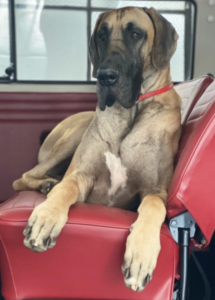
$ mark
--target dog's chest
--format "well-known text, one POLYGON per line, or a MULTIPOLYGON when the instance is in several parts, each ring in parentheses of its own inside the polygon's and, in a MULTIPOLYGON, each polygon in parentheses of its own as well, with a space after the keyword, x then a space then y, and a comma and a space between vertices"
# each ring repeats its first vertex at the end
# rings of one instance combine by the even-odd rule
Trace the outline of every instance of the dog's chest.
POLYGON ((132 201, 133 196, 137 193, 132 186, 130 178, 130 174, 129 169, 125 163, 123 163, 123 159, 115 151, 111 153, 110 149, 106 149, 105 151, 101 153, 102 163, 100 160, 100 167, 97 174, 96 179, 94 182, 93 188, 88 196, 87 201, 85 201, 89 203, 100 204, 107 206, 111 206, 123 208, 128 207, 132 201))
POLYGON ((114 196, 120 188, 121 189, 122 189, 126 187, 127 181, 127 169, 123 164, 121 158, 116 156, 112 153, 108 151, 104 153, 105 157, 105 162, 108 169, 110 173, 110 187, 108 191, 108 195, 110 196, 114 196))

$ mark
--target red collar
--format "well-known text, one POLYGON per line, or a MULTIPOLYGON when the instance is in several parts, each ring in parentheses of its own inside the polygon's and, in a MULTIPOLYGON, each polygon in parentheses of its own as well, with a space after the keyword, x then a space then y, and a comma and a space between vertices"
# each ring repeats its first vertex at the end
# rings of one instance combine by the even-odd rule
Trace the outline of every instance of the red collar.
POLYGON ((171 83, 171 84, 155 91, 148 92, 144 94, 141 94, 138 99, 137 102, 143 100, 144 100, 153 96, 161 94, 173 88, 173 83, 171 83))

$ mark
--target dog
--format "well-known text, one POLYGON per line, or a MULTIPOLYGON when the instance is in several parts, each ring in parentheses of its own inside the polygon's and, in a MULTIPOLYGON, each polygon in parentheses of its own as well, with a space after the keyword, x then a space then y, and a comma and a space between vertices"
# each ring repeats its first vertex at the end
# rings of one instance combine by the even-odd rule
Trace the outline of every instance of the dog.
POLYGON ((124 275, 125 286, 135 291, 142 291, 152 277, 160 250, 160 229, 165 219, 167 194, 174 167, 174 158, 177 152, 181 132, 180 117, 181 99, 172 86, 172 81, 170 73, 170 60, 176 49, 178 36, 173 26, 153 8, 124 7, 102 13, 97 20, 89 45, 89 54, 93 67, 93 76, 97 78, 97 87, 98 103, 95 112, 87 112, 78 114, 68 118, 58 125, 48 137, 41 148, 39 155, 39 163, 36 167, 25 174, 13 184, 14 190, 39 190, 48 195, 46 201, 35 207, 29 219, 28 224, 24 231, 24 244, 32 250, 41 252, 55 246, 57 238, 65 224, 70 206, 77 202, 93 203, 129 209, 132 205, 136 195, 140 197, 137 220, 132 224, 127 240, 122 271, 124 275))

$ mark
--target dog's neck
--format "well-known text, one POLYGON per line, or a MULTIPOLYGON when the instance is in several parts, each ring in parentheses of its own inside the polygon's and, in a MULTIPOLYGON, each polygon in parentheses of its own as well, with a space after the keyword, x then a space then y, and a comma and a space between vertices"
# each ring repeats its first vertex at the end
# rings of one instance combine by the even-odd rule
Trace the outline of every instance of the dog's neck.
POLYGON ((151 68, 147 70, 143 73, 145 74, 143 82, 141 86, 141 94, 147 93, 153 91, 155 91, 164 87, 170 84, 172 81, 170 73, 170 68, 169 68, 162 70, 156 70, 153 68, 151 68))
POLYGON ((105 111, 101 111, 97 105, 97 107, 96 111, 97 119, 97 123, 98 129, 103 140, 107 141, 111 144, 116 144, 121 143, 122 139, 126 136, 133 126, 137 111, 137 109, 136 105, 132 106, 131 108, 127 109, 123 107, 117 101, 110 107, 106 107, 105 111))

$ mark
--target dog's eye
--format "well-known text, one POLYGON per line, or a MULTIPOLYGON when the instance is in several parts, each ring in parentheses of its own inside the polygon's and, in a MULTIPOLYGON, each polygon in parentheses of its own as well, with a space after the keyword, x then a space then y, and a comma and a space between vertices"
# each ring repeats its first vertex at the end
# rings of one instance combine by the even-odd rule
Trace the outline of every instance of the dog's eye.
POLYGON ((104 42, 105 40, 105 35, 104 34, 100 34, 99 37, 100 40, 104 42))
POLYGON ((132 36, 131 34, 132 39, 136 39, 140 36, 139 35, 137 32, 132 32, 132 36))

